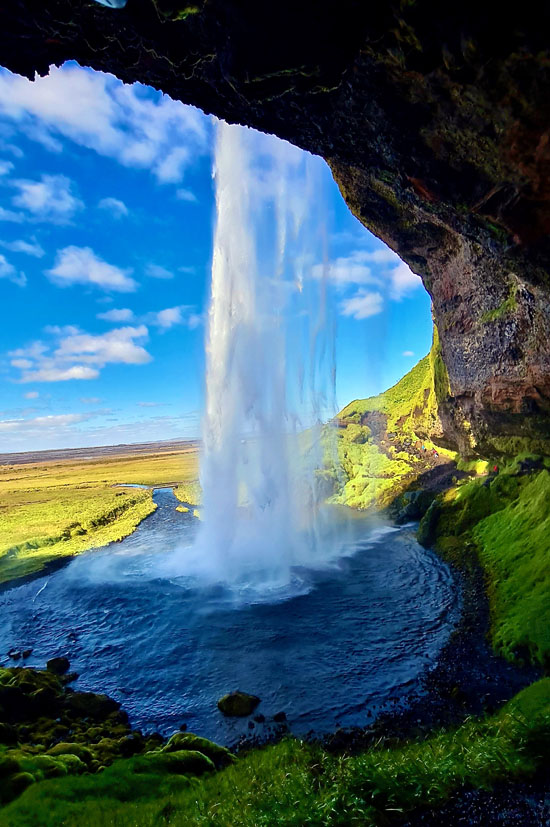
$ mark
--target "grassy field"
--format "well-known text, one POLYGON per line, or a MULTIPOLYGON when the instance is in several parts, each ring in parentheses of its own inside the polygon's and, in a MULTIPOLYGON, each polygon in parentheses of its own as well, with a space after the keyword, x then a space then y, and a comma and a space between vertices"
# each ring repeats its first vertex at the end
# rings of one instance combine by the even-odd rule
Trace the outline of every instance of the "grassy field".
MULTIPOLYGON (((469 720, 456 729, 438 732, 425 741, 413 741, 392 747, 379 746, 353 756, 334 756, 321 748, 292 739, 243 755, 227 769, 198 778, 173 772, 144 772, 140 759, 120 760, 98 775, 69 776, 36 782, 1 812, 1 823, 7 827, 70 825, 74 827, 143 827, 162 824, 232 827, 270 827, 274 825, 383 825, 395 823, 395 818, 419 807, 442 804, 463 787, 488 787, 500 780, 519 780, 535 772, 547 760, 550 725, 550 679, 543 679, 520 693, 497 714, 480 720, 469 720)), ((34 769, 32 758, 27 760, 27 771, 34 769)))
POLYGON ((38 571, 53 560, 121 539, 131 533, 142 520, 155 509, 150 490, 114 487, 125 483, 149 485, 189 485, 198 477, 198 451, 196 446, 169 452, 114 456, 75 461, 68 459, 54 461, 0 466, 0 583, 38 571))

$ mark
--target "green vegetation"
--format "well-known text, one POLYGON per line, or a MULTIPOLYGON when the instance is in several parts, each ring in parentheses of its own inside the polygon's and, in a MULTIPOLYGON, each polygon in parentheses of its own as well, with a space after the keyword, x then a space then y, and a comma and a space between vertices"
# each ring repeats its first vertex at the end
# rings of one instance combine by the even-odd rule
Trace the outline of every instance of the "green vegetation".
POLYGON ((499 306, 488 311, 481 316, 481 322, 484 323, 493 322, 513 312, 517 309, 517 286, 515 280, 510 286, 508 296, 499 306))
MULTIPOLYGON (((442 435, 438 414, 438 400, 449 394, 448 376, 441 357, 437 331, 434 327, 434 338, 430 353, 393 387, 378 396, 352 402, 339 413, 335 420, 337 431, 337 459, 330 452, 331 434, 326 430, 323 438, 326 446, 324 474, 331 476, 334 490, 331 502, 362 509, 387 506, 422 474, 434 466, 432 453, 436 447, 430 438, 442 435)), ((455 454, 437 446, 437 452, 448 460, 455 460, 455 454)))
MULTIPOLYGON (((317 747, 292 739, 243 755, 224 770, 205 775, 198 781, 185 772, 185 763, 172 766, 162 758, 150 759, 146 756, 118 761, 98 775, 72 775, 34 783, 1 812, 6 827, 34 824, 106 827, 110 825, 154 825, 168 821, 176 825, 212 825, 257 827, 278 824, 301 825, 381 825, 398 813, 407 813, 420 806, 440 804, 465 786, 486 787, 502 779, 521 779, 548 761, 548 737, 550 730, 550 679, 545 679, 527 688, 495 715, 479 721, 469 720, 457 729, 439 732, 424 741, 413 741, 393 747, 378 746, 355 756, 335 756, 317 747)), ((168 757, 165 751, 157 750, 155 755, 168 757)))
POLYGON ((550 628, 547 621, 550 616, 550 474, 541 458, 524 455, 509 462, 495 475, 485 480, 471 480, 450 490, 435 501, 421 522, 419 535, 429 544, 434 541, 441 553, 460 565, 467 563, 467 556, 476 555, 487 577, 491 612, 491 640, 496 651, 508 659, 530 660, 548 666, 550 662, 550 628))
POLYGON ((119 540, 131 533, 143 519, 155 509, 151 491, 113 486, 128 483, 150 485, 172 485, 194 479, 197 475, 198 454, 195 448, 187 448, 179 451, 144 455, 107 457, 98 459, 73 461, 69 460, 0 466, 0 517, 2 528, 0 539, 0 582, 5 582, 40 570, 50 562, 119 540))

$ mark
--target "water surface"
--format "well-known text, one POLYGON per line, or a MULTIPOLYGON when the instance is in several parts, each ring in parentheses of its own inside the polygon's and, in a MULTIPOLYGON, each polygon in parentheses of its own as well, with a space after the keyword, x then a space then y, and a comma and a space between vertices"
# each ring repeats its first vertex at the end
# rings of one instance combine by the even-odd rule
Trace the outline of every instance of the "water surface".
POLYGON ((188 588, 157 575, 159 562, 181 544, 192 542, 198 520, 174 510, 177 503, 171 489, 159 489, 153 494, 159 508, 127 539, 78 557, 57 572, 13 588, 0 595, 0 651, 33 647, 29 665, 42 666, 50 656, 66 654, 80 677, 74 688, 107 693, 122 702, 135 726, 171 733, 184 723, 191 730, 229 744, 244 733, 251 734, 247 721, 226 719, 216 709, 216 701, 222 694, 237 688, 256 694, 263 700, 257 711, 268 717, 285 710, 292 732, 325 734, 338 726, 367 725, 379 711, 418 689, 421 673, 435 662, 457 619, 459 598, 448 567, 414 541, 414 526, 391 530, 356 517, 353 528, 359 550, 323 571, 300 572, 300 593, 274 603, 237 604, 221 585, 207 588, 188 588))

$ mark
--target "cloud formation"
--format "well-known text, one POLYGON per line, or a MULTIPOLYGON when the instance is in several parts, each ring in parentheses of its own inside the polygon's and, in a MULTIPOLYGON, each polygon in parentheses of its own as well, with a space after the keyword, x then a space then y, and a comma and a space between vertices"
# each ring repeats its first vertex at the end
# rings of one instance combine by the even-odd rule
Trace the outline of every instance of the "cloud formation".
POLYGON ((23 240, 17 240, 10 242, 0 241, 0 245, 11 252, 20 253, 41 259, 45 254, 44 249, 35 241, 30 242, 23 240))
POLYGON ((134 317, 133 311, 128 308, 114 309, 97 314, 97 318, 103 320, 113 322, 117 322, 131 321, 134 317))
POLYGON ((78 284, 95 286, 108 291, 123 292, 134 292, 138 285, 136 281, 129 276, 130 270, 125 270, 104 261, 89 247, 79 247, 72 245, 58 251, 54 267, 45 273, 55 284, 63 287, 78 284))
POLYGON ((83 202, 74 195, 72 191, 73 186, 71 180, 63 175, 51 175, 43 174, 38 182, 27 179, 14 179, 10 183, 18 192, 12 199, 14 206, 24 209, 36 220, 62 224, 69 223, 75 213, 84 207, 83 202))
POLYGON ((16 381, 21 383, 38 382, 53 382, 94 379, 98 377, 102 368, 109 364, 141 365, 149 362, 153 359, 143 345, 148 340, 148 328, 144 325, 116 328, 100 335, 87 333, 72 326, 61 328, 51 327, 45 331, 55 338, 56 342, 47 344, 42 341, 37 341, 9 353, 11 366, 21 372, 16 381))
POLYGON ((0 279, 6 279, 20 287, 25 287, 27 283, 26 275, 22 272, 17 271, 13 264, 10 263, 3 254, 0 254, 0 279))
POLYGON ((108 212, 116 219, 128 216, 129 212, 125 203, 117 198, 111 197, 104 197, 98 203, 98 207, 108 212))
POLYGON ((357 320, 362 320, 378 314, 382 311, 384 300, 382 294, 378 292, 371 292, 361 289, 353 296, 342 301, 339 306, 342 315, 355 318, 357 320))
POLYGON ((145 268, 145 272, 146 276, 157 279, 166 280, 174 278, 174 273, 166 268, 160 265, 153 263, 148 263, 145 268))
POLYGON ((67 138, 104 156, 113 158, 125 166, 147 169, 163 184, 182 181, 185 169, 202 153, 206 151, 208 142, 208 121, 199 110, 182 104, 139 84, 126 85, 111 75, 85 69, 73 64, 67 64, 60 68, 52 67, 46 77, 36 76, 34 82, 3 69, 0 73, 0 111, 31 139, 37 140, 51 151, 62 151, 61 137, 67 138))

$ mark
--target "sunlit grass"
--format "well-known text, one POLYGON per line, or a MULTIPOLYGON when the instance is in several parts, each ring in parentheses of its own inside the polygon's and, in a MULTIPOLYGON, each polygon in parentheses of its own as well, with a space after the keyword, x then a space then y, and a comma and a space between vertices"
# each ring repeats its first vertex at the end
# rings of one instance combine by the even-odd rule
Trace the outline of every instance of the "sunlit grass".
POLYGON ((155 509, 150 490, 113 487, 126 483, 149 485, 176 485, 191 482, 198 475, 198 451, 194 447, 162 453, 128 455, 76 461, 66 460, 20 465, 0 466, 0 583, 40 570, 54 559, 71 555, 121 539, 133 531, 140 521, 155 509))

